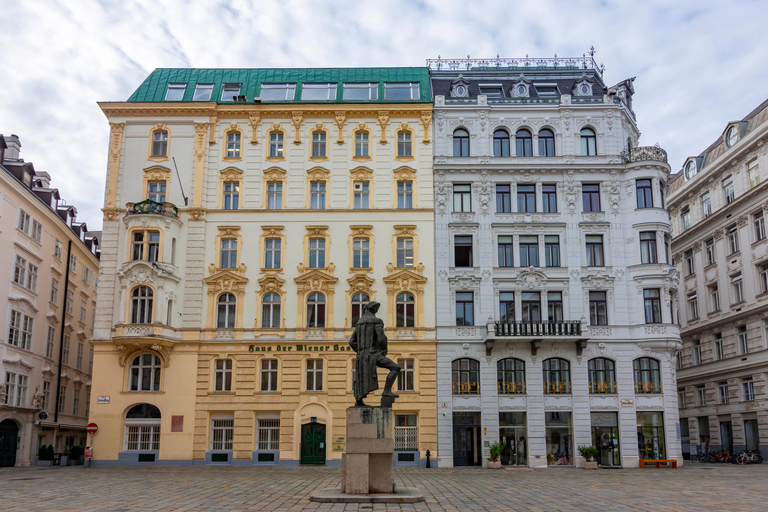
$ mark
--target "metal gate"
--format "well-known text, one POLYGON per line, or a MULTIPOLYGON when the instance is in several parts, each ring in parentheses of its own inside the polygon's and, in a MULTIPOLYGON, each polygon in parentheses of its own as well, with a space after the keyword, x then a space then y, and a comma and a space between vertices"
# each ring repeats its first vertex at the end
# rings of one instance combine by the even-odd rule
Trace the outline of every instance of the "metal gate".
POLYGON ((325 425, 317 423, 302 424, 301 431, 301 437, 300 460, 300 464, 325 464, 326 457, 325 438, 325 425))
POLYGON ((0 423, 0 467, 11 467, 15 466, 16 458, 18 432, 19 430, 15 422, 11 420, 5 420, 0 423))

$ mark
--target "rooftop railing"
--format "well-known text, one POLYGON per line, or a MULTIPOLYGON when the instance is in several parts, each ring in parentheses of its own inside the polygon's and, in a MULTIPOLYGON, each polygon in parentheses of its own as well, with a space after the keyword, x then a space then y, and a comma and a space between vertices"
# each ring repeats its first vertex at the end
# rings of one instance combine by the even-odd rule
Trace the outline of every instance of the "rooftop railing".
POLYGON ((541 69, 554 70, 560 69, 567 70, 594 70, 602 77, 606 66, 597 64, 594 58, 595 50, 592 46, 589 52, 584 54, 580 57, 558 57, 556 53, 553 57, 530 57, 526 54, 525 58, 502 58, 498 55, 494 58, 472 58, 468 55, 466 59, 444 59, 440 57, 426 60, 427 65, 430 69, 451 71, 458 70, 470 70, 474 68, 486 69, 495 69, 504 71, 523 72, 527 70, 537 70, 541 69))
POLYGON ((580 321, 546 322, 536 322, 514 321, 512 322, 495 322, 495 335, 503 337, 559 336, 581 336, 582 330, 582 325, 580 321))
POLYGON ((645 161, 657 161, 667 163, 667 152, 657 145, 655 146, 644 146, 631 148, 629 151, 625 150, 622 152, 622 156, 625 162, 629 163, 645 161))
POLYGON ((154 214, 168 216, 178 218, 178 209, 174 204, 167 202, 156 202, 148 199, 137 203, 127 203, 126 206, 128 215, 137 214, 154 214))

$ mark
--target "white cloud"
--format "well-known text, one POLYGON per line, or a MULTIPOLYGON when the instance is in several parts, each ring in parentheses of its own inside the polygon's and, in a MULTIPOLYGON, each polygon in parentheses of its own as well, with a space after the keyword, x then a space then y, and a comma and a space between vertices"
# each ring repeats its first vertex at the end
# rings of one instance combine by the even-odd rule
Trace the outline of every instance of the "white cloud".
POLYGON ((213 2, 178 0, 97 1, 93 0, 14 2, 2 0, 3 29, 0 33, 0 67, 4 97, 0 105, 0 133, 17 133, 23 141, 22 157, 52 174, 54 183, 92 229, 100 227, 109 126, 95 102, 125 100, 155 67, 240 67, 419 66, 432 57, 460 57, 580 55, 593 45, 598 49, 597 60, 606 64, 608 85, 637 75, 635 105, 644 144, 660 143, 669 152, 672 169, 677 169, 687 155, 699 153, 718 136, 728 120, 740 118, 765 99, 766 68, 763 35, 768 16, 762 2, 666 1, 464 1, 428 0, 421 2, 398 0, 388 2, 237 0, 213 2))

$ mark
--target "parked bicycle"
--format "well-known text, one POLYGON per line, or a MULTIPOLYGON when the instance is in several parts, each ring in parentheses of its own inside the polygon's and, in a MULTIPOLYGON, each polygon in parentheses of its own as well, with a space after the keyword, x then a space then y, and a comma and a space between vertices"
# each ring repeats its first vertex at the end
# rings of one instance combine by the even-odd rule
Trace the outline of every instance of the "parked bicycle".
POLYGON ((763 459, 759 452, 754 450, 746 450, 739 454, 736 458, 738 464, 761 464, 763 461, 763 459))

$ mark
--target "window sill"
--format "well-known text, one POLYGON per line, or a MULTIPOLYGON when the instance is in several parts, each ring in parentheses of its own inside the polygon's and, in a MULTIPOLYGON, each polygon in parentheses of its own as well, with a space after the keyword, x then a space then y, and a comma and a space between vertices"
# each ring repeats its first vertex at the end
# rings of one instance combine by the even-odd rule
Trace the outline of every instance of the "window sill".
POLYGON ((284 161, 287 159, 283 156, 284 157, 278 157, 268 156, 270 157, 266 157, 266 161, 271 162, 277 162, 284 161))
POLYGON ((168 161, 169 160, 169 156, 148 156, 148 160, 156 162, 164 161, 168 161))
POLYGON ((688 278, 694 278, 695 280, 696 275, 695 271, 694 273, 687 274, 684 278, 686 281, 690 279, 688 278))
POLYGON ((228 162, 235 162, 242 161, 242 157, 223 157, 222 160, 228 162))
POLYGON ((731 304, 732 307, 744 305, 747 302, 744 300, 742 300, 731 304))
POLYGON ((162 395, 166 393, 163 391, 121 391, 120 394, 123 395, 133 395, 143 393, 155 394, 162 395))
POLYGON ((274 268, 269 268, 263 267, 260 269, 262 273, 271 273, 269 272, 278 273, 283 273, 284 269, 282 267, 274 268))
POLYGON ((349 272, 352 273, 368 273, 373 271, 372 267, 350 267, 349 272))
POLYGON ((372 157, 368 156, 355 156, 351 158, 353 159, 351 160, 360 162, 364 161, 368 161, 372 160, 372 157))
POLYGON ((726 256, 728 258, 740 256, 740 251, 736 251, 736 252, 731 253, 726 256))
POLYGON ((416 158, 413 156, 398 156, 394 158, 396 159, 394 160, 401 161, 412 161, 416 158))
POLYGON ((315 162, 321 162, 328 161, 328 157, 326 156, 313 156, 309 157, 309 160, 315 162))
POLYGON ((704 267, 703 270, 705 270, 705 271, 709 269, 717 266, 717 263, 715 262, 713 262, 704 267))

